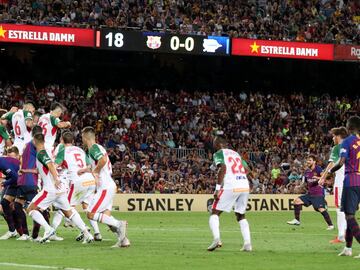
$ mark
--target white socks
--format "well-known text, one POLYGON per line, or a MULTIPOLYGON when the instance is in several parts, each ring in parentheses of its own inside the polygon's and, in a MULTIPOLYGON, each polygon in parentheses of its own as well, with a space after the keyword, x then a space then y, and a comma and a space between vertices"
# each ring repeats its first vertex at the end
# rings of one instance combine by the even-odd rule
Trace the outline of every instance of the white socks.
POLYGON ((98 224, 97 222, 93 220, 89 220, 90 223, 94 231, 94 234, 96 234, 100 233, 98 224))
POLYGON ((56 230, 60 225, 64 216, 63 212, 60 210, 59 210, 55 212, 52 222, 52 227, 56 230))
POLYGON ((239 221, 240 227, 244 242, 244 245, 252 243, 251 242, 251 241, 249 225, 248 221, 245 219, 243 219, 239 221))
POLYGON ((44 227, 45 230, 47 231, 51 230, 51 227, 47 222, 41 213, 37 210, 32 210, 31 212, 30 210, 29 217, 30 215, 32 219, 39 224, 44 227))
POLYGON ((72 214, 69 219, 74 223, 76 227, 78 227, 81 231, 85 233, 86 231, 87 233, 87 229, 85 224, 81 218, 78 212, 74 209, 72 209, 72 214))
POLYGON ((341 240, 345 240, 345 233, 347 226, 345 215, 345 213, 340 211, 340 209, 336 209, 337 214, 337 218, 338 234, 338 239, 341 240))
POLYGON ((104 214, 100 213, 95 213, 94 216, 93 221, 95 221, 100 222, 113 227, 118 227, 119 225, 119 221, 117 220, 112 216, 108 216, 104 214))
POLYGON ((209 221, 209 226, 212 232, 214 240, 218 240, 220 239, 219 222, 219 216, 214 214, 210 216, 209 221))

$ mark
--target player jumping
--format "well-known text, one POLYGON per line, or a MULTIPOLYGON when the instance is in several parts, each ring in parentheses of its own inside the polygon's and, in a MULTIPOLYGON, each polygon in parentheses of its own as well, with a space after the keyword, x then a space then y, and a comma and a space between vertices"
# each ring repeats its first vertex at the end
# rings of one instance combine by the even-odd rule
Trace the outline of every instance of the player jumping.
MULTIPOLYGON (((345 217, 345 213, 340 210, 340 205, 343 187, 343 183, 345 174, 345 168, 344 166, 335 173, 334 188, 334 195, 337 217, 338 236, 334 239, 329 242, 334 244, 341 243, 345 242, 346 221, 345 217)), ((345 127, 341 127, 337 128, 330 129, 333 136, 333 140, 335 145, 332 149, 329 160, 329 163, 319 182, 319 186, 324 184, 329 171, 338 161, 340 157, 340 146, 343 140, 343 139, 347 137, 347 131, 345 127)))
MULTIPOLYGON (((95 141, 95 130, 91 127, 85 127, 82 131, 82 139, 85 146, 88 150, 88 154, 89 156, 93 174, 95 178, 97 187, 95 195, 88 207, 87 217, 92 220, 103 223, 109 226, 111 230, 117 234, 118 238, 118 242, 112 247, 126 247, 130 246, 130 243, 126 236, 126 232, 127 222, 115 219, 111 214, 113 199, 116 192, 116 185, 112 178, 112 166, 105 149, 95 141)), ((83 173, 90 171, 85 169, 83 173)))
MULTIPOLYGON (((350 135, 342 141, 340 152, 340 161, 329 171, 332 173, 341 169, 341 167, 345 165, 345 174, 344 183, 341 201, 341 210, 345 212, 347 224, 345 239, 346 241, 346 246, 338 256, 352 256, 352 246, 353 236, 360 244, 360 229, 355 217, 360 201, 360 117, 354 116, 348 119, 346 126, 350 135)), ((360 259, 360 254, 354 258, 360 259)))
POLYGON ((244 243, 242 251, 252 251, 249 224, 245 217, 246 210, 249 194, 249 184, 245 170, 247 166, 246 162, 242 159, 238 153, 228 148, 227 142, 222 137, 216 137, 213 142, 215 150, 217 151, 214 155, 214 159, 215 165, 219 168, 217 184, 214 195, 215 200, 212 207, 212 213, 209 219, 209 225, 213 235, 213 243, 208 247, 208 251, 212 251, 221 246, 219 224, 219 216, 223 211, 230 212, 233 207, 237 220, 239 224, 244 243))
POLYGON ((304 180, 308 185, 308 193, 299 197, 294 200, 294 213, 295 217, 292 221, 288 221, 287 224, 292 225, 300 225, 300 213, 303 205, 307 207, 312 205, 315 211, 320 212, 324 218, 328 226, 326 230, 333 230, 334 228, 330 217, 328 212, 326 208, 326 204, 324 192, 324 188, 318 183, 320 179, 323 170, 320 166, 316 165, 316 158, 314 155, 310 155, 307 159, 308 168, 305 172, 304 176, 304 180))

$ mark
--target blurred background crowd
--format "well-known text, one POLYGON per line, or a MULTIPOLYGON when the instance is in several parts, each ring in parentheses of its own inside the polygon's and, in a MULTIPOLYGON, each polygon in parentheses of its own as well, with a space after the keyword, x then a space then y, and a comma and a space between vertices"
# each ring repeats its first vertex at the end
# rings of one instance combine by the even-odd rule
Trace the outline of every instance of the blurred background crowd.
POLYGON ((67 110, 61 119, 72 122, 72 130, 77 137, 77 143, 81 145, 79 133, 84 126, 93 125, 96 129, 99 143, 106 146, 113 168, 113 177, 117 183, 119 192, 128 193, 213 193, 217 173, 212 165, 212 135, 224 135, 234 149, 238 151, 249 164, 255 174, 251 181, 253 194, 300 193, 304 191, 301 183, 306 165, 306 157, 311 153, 317 155, 319 165, 325 166, 332 144, 331 136, 328 131, 333 127, 345 122, 349 114, 360 111, 360 99, 339 98, 327 95, 317 96, 305 96, 296 93, 279 95, 260 92, 220 92, 180 91, 175 93, 168 90, 155 89, 147 92, 134 89, 99 89, 95 86, 84 89, 74 86, 49 85, 45 87, 37 87, 33 84, 25 87, 15 84, 0 83, 0 107, 7 109, 16 105, 20 106, 26 100, 34 100, 39 111, 43 113, 48 111, 51 103, 55 100, 65 105, 67 110))
POLYGON ((0 22, 9 23, 47 25, 57 25, 73 27, 109 27, 150 31, 165 31, 175 33, 203 35, 224 35, 233 37, 314 42, 360 44, 360 1, 354 0, 232 0, 85 0, 0 0, 0 22))

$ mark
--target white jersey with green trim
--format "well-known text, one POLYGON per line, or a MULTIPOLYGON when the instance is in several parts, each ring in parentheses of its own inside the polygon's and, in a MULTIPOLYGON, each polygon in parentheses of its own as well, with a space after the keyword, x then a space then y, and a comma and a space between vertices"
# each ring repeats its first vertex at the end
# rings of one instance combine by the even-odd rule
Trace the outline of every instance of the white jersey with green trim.
POLYGON ((54 144, 56 139, 57 133, 58 128, 57 125, 60 121, 60 119, 53 116, 49 113, 42 115, 39 119, 39 126, 41 126, 43 130, 43 133, 45 141, 45 148, 48 149, 53 149, 54 144))
POLYGON ((46 150, 42 150, 37 153, 36 165, 43 183, 43 190, 54 193, 61 193, 66 192, 65 186, 63 186, 60 190, 55 187, 54 181, 52 175, 49 170, 48 165, 49 163, 53 162, 52 160, 47 153, 46 150))
POLYGON ((249 184, 244 166, 243 167, 244 162, 241 157, 238 153, 230 149, 221 149, 214 154, 214 161, 216 166, 223 163, 226 167, 226 172, 224 178, 224 184, 223 189, 230 189, 242 191, 249 191, 249 184))
POLYGON ((6 144, 6 140, 10 139, 10 135, 9 134, 4 126, 0 125, 0 156, 3 156, 6 144))
POLYGON ((26 120, 30 119, 31 120, 32 119, 32 115, 30 112, 26 111, 20 109, 12 115, 11 121, 14 132, 14 141, 15 145, 18 141, 20 141, 25 144, 31 141, 32 137, 31 138, 31 133, 28 129, 26 125, 26 120))
POLYGON ((93 175, 90 173, 85 173, 80 176, 78 175, 78 171, 87 167, 90 163, 86 154, 82 149, 76 146, 66 146, 60 148, 56 156, 55 163, 62 166, 63 168, 67 169, 69 177, 71 182, 75 184, 79 183, 88 182, 88 185, 94 185, 95 183, 93 175))
POLYGON ((99 179, 98 188, 100 189, 104 189, 113 188, 116 186, 115 183, 112 178, 112 166, 106 151, 105 148, 98 144, 93 144, 95 145, 92 145, 88 152, 90 161, 90 164, 94 170, 97 165, 98 161, 105 156, 106 158, 106 163, 100 171, 99 175, 99 179))

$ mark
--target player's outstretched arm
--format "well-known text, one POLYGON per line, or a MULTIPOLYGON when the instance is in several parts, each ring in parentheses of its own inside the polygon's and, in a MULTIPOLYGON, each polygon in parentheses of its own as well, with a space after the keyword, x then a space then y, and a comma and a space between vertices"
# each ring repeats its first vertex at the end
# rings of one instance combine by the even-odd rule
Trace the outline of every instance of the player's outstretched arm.
POLYGON ((339 161, 330 169, 330 173, 333 173, 340 169, 345 163, 346 158, 345 157, 341 157, 339 161))
POLYGON ((49 162, 48 164, 47 162, 47 166, 52 176, 53 182, 56 188, 60 188, 61 183, 58 178, 58 175, 57 170, 54 163, 53 162, 49 162))
POLYGON ((71 123, 68 121, 62 121, 58 123, 57 126, 58 128, 63 129, 69 128, 71 127, 71 123))
POLYGON ((334 167, 335 163, 334 162, 330 162, 321 176, 318 183, 320 185, 324 185, 326 178, 330 170, 334 167))

